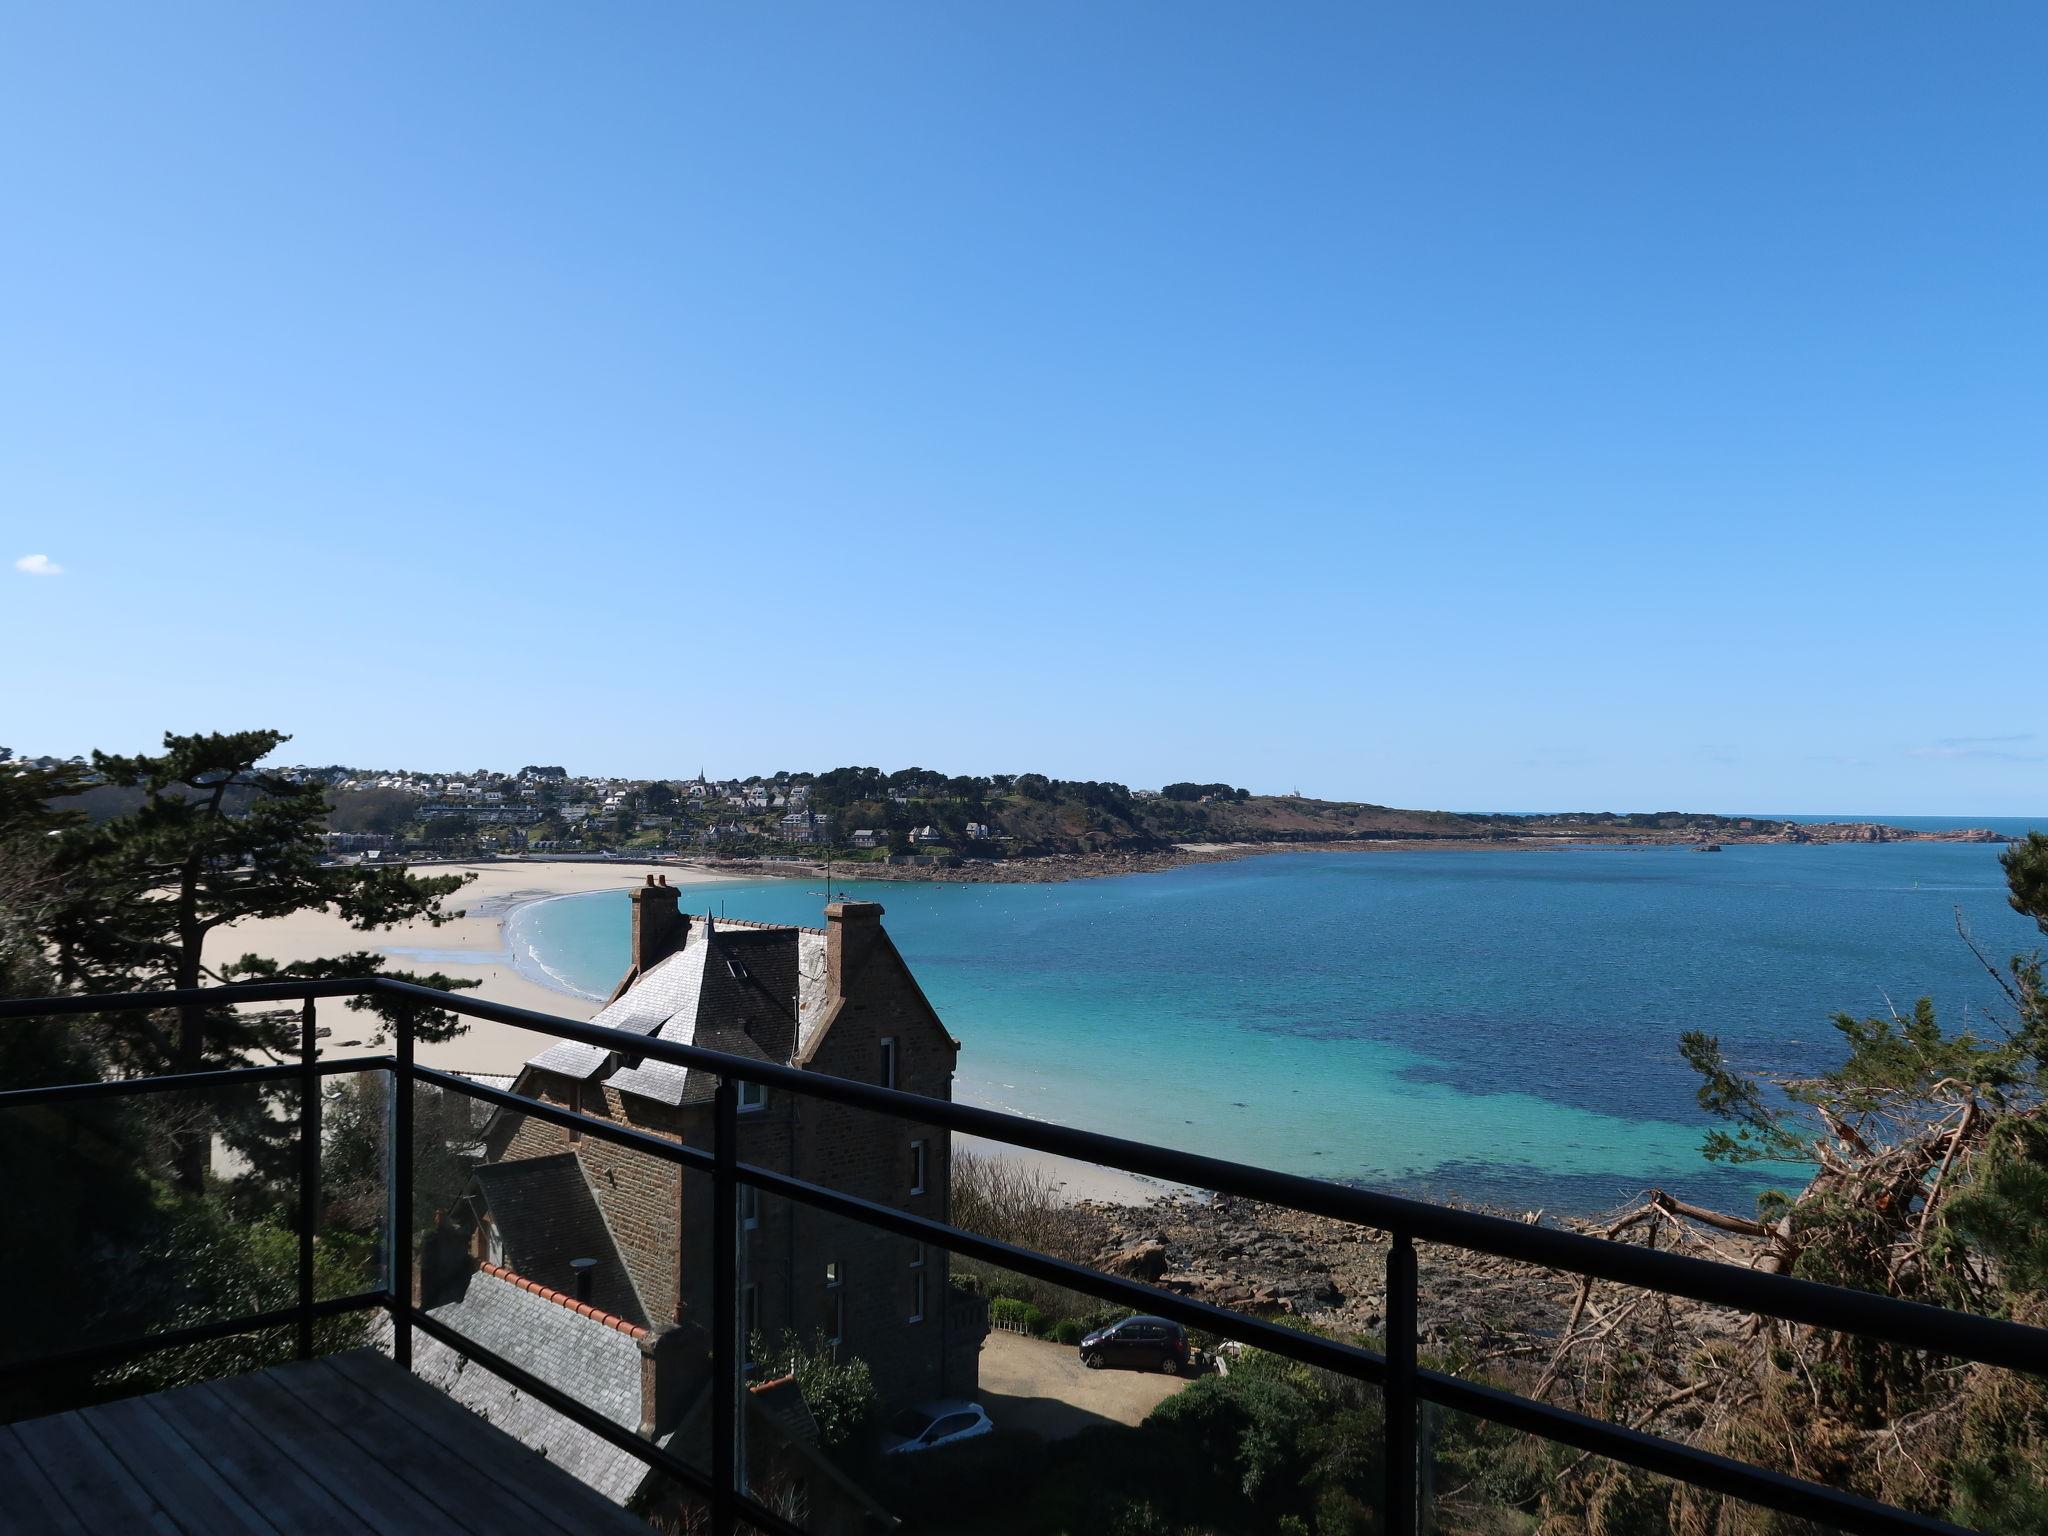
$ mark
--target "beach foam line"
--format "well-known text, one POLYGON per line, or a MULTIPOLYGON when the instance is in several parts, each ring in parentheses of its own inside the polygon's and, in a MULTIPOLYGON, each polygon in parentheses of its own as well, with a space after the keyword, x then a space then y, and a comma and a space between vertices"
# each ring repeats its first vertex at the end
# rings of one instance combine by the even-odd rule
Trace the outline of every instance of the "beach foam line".
POLYGON ((528 914, 549 903, 603 892, 575 892, 544 896, 521 902, 509 909, 501 919, 501 931, 514 968, 524 977, 548 989, 588 1001, 603 1002, 604 996, 581 988, 543 959, 537 945, 523 930, 528 914))

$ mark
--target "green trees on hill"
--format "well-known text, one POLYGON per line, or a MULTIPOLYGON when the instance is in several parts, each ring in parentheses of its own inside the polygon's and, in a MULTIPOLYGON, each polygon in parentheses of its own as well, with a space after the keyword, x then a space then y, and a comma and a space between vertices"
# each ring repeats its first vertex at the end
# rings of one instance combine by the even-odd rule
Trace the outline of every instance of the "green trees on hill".
POLYGON ((1178 782, 1163 786, 1160 793, 1164 799, 1185 802, 1198 802, 1204 800, 1225 800, 1242 801, 1249 798, 1249 791, 1222 783, 1204 784, 1178 782))

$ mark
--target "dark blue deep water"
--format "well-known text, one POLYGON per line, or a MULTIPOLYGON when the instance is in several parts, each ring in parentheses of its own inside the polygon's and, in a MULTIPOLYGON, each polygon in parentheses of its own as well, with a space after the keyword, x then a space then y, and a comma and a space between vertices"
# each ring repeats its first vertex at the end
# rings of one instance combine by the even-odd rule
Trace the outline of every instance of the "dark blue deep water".
MULTIPOLYGON (((1877 1013, 1931 994, 1949 1024, 1996 1025, 2000 995, 1956 933, 1957 913, 1995 959, 2035 945, 2035 929, 2006 906, 1996 847, 1961 843, 1879 846, 1734 846, 1707 856, 1684 848, 1298 854, 1061 885, 846 884, 847 893, 885 903, 889 928, 963 1047, 960 1097, 1020 1112, 1321 1176, 1556 1210, 1598 1210, 1653 1184, 1703 1199, 1741 1203, 1760 1185, 1758 1172, 1717 1169, 1697 1154, 1705 1123, 1675 1042, 1688 1027, 1716 1033, 1738 1065, 1808 1072, 1839 1060, 1833 1012, 1877 1013)), ((622 892, 541 902, 514 915, 514 950, 570 986, 607 991, 624 968, 627 922, 622 892)), ((816 879, 685 887, 685 902, 756 920, 820 922, 816 879)))

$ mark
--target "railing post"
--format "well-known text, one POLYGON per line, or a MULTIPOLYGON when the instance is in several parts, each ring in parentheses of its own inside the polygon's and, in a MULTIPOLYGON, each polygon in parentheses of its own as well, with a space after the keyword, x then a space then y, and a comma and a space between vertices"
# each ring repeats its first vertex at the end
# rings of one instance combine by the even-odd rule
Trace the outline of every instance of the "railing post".
POLYGON ((1416 1393, 1417 1315, 1417 1263, 1412 1241, 1403 1233, 1390 1234, 1386 1280, 1386 1379, 1384 1391, 1386 1466, 1385 1508, 1387 1530, 1397 1536, 1415 1536, 1419 1529, 1417 1503, 1417 1397, 1416 1393))
POLYGON ((737 1082, 721 1076, 714 1095, 713 1239, 712 1440, 712 1536, 732 1536, 735 1515, 734 1496, 741 1482, 737 1433, 740 1348, 737 1285, 738 1247, 738 1198, 735 1172, 737 1133, 737 1082))
POLYGON ((396 1065, 393 1078, 391 1223, 390 1244, 391 1285, 395 1302, 393 1313, 393 1359, 399 1367, 410 1372, 412 1361, 413 1254, 412 1250, 414 1155, 414 1045, 410 1006, 401 1013, 395 1035, 396 1065))
POLYGON ((317 1064, 316 1003, 310 995, 302 1001, 300 1024, 301 1075, 300 1080, 299 1215, 297 1357, 310 1360, 314 1353, 312 1308, 315 1297, 315 1230, 317 1222, 319 1187, 321 1082, 317 1064))

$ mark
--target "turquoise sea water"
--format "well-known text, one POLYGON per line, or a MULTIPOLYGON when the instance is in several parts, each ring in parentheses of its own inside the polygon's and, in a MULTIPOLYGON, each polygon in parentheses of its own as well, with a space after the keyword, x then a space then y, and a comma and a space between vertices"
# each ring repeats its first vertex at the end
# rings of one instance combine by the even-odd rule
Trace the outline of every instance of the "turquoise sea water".
MULTIPOLYGON (((1734 846, 1711 856, 1681 848, 1294 854, 1060 885, 949 885, 845 882, 845 893, 885 904, 889 929, 962 1045, 960 1097, 1018 1112, 1320 1176, 1560 1210, 1597 1210, 1653 1183, 1697 1198, 1740 1201, 1759 1185, 1756 1172, 1715 1169, 1697 1155, 1704 1122, 1674 1043, 1687 1027, 1717 1032, 1735 1063, 1807 1071, 1838 1059, 1832 1012, 1875 1013, 1930 993, 1951 1023, 1997 1013, 1998 992, 1954 932, 1958 910, 1986 951, 1998 959, 2035 943, 2035 929, 2006 906, 1995 846, 1910 844, 1824 847, 1734 846)), ((515 913, 508 929, 515 956, 556 985, 602 995, 625 970, 629 914, 623 892, 538 902, 515 913)), ((761 921, 821 922, 817 879, 685 887, 685 904, 761 921)))

